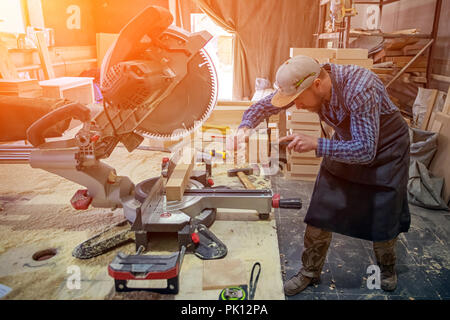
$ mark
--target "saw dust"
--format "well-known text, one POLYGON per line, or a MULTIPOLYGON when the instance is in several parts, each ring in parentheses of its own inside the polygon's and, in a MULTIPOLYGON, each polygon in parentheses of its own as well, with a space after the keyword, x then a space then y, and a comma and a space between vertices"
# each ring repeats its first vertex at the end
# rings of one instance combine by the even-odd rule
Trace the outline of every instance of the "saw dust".
MULTIPOLYGON (((34 169, 27 165, 0 165, 0 247, 0 283, 13 289, 4 299, 104 299, 113 289, 114 283, 107 273, 107 267, 117 252, 110 252, 90 260, 80 260, 72 257, 72 252, 75 247, 95 234, 125 219, 121 210, 94 208, 82 211, 74 210, 69 202, 76 190, 85 188, 63 178, 39 169, 34 169), (80 267, 82 290, 68 290, 67 281, 71 274, 67 272, 70 266, 80 267), (35 261, 32 257, 35 252, 54 247, 57 253, 54 257, 44 261, 35 261)), ((111 156, 103 161, 116 169, 118 175, 128 176, 135 183, 160 174, 161 159, 168 154, 159 152, 136 150, 132 153, 128 153, 125 148, 116 148, 111 156)), ((135 244, 128 244, 120 247, 120 251, 130 254, 134 252, 135 244)), ((123 230, 123 226, 117 229, 123 230)))

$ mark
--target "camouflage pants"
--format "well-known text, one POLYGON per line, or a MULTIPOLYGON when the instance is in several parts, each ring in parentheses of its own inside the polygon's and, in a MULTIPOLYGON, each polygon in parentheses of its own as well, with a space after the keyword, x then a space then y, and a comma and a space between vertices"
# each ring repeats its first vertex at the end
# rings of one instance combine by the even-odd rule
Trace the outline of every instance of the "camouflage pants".
MULTIPOLYGON (((300 271, 304 276, 318 278, 320 276, 326 257, 327 253, 332 237, 332 233, 309 225, 307 225, 304 237, 304 250, 302 254, 302 262, 303 266, 300 271)), ((396 261, 395 246, 397 238, 392 239, 392 240, 380 242, 373 242, 373 247, 378 265, 394 265, 396 261)))

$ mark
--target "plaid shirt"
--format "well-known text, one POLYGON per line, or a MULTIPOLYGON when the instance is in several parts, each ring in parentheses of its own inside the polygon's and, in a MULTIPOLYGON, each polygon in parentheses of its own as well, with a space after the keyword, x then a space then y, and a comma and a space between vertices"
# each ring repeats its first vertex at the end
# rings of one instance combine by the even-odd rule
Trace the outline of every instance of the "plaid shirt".
MULTIPOLYGON (((343 65, 330 64, 321 66, 330 68, 337 84, 341 87, 341 91, 347 108, 339 105, 336 88, 332 88, 330 103, 322 106, 319 112, 320 119, 334 128, 350 113, 350 128, 352 139, 345 141, 336 132, 331 139, 319 138, 316 153, 317 157, 328 157, 339 162, 364 164, 369 163, 375 158, 379 133, 380 115, 391 114, 399 110, 390 100, 383 84, 377 76, 369 70, 353 65, 343 65)), ((244 114, 240 127, 245 127, 253 128, 266 118, 294 105, 294 102, 282 108, 277 108, 270 103, 275 92, 254 104, 244 114)))

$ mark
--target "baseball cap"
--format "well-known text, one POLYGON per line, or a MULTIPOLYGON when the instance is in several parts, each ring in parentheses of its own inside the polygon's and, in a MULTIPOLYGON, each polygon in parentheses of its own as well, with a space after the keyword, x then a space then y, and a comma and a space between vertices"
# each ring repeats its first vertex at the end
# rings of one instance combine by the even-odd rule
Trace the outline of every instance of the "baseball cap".
POLYGON ((277 90, 276 94, 272 97, 271 104, 277 107, 282 107, 287 105, 293 101, 305 90, 310 87, 313 82, 320 75, 320 64, 314 59, 310 57, 301 55, 297 55, 284 62, 277 70, 275 86, 277 90))

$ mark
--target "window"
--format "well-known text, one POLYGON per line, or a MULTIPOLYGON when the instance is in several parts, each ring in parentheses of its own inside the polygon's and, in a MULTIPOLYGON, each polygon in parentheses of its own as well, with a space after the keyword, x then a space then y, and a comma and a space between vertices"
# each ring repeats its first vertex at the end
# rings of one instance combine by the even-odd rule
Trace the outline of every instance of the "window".
POLYGON ((233 35, 227 32, 215 24, 206 14, 197 13, 195 14, 191 14, 191 32, 197 32, 202 30, 206 30, 213 35, 213 37, 204 48, 210 57, 216 69, 218 81, 218 100, 232 100, 233 72, 233 35))
POLYGON ((25 26, 23 14, 21 4, 21 0, 9 0, 5 1, 1 0, 0 3, 0 32, 4 32, 16 34, 19 33, 25 33, 25 26))

